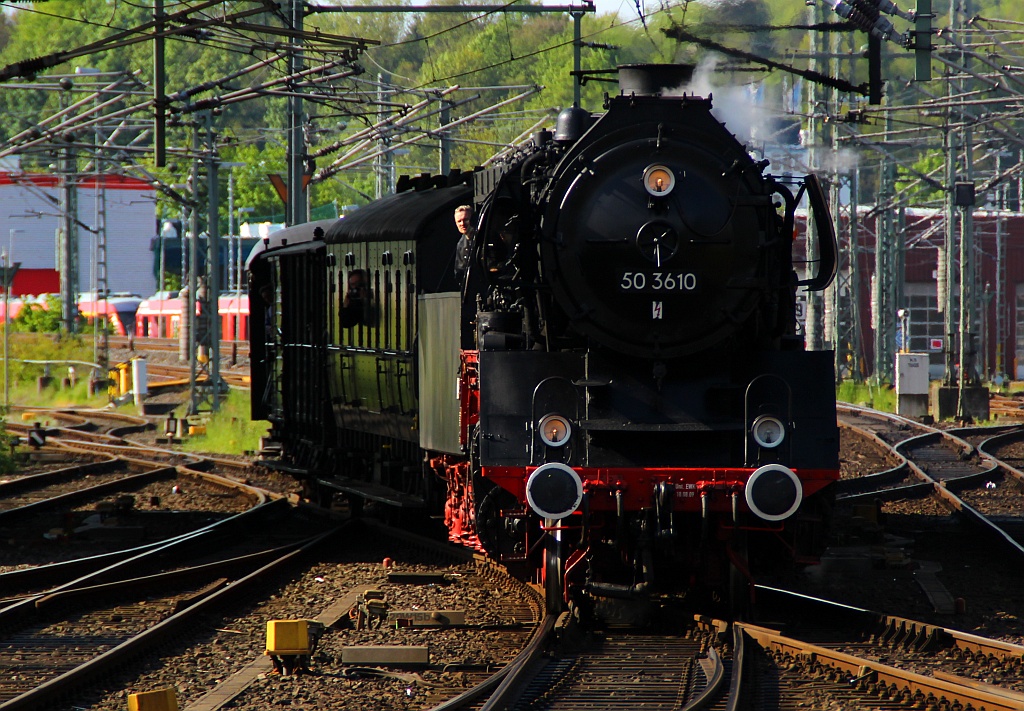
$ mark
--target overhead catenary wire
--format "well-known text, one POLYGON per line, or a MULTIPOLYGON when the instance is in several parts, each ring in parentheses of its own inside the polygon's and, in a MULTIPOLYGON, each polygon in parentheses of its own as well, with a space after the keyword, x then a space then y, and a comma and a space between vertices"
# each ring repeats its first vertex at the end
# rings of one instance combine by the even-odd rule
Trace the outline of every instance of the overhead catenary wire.
POLYGON ((535 89, 523 92, 491 106, 450 122, 432 131, 426 132, 422 135, 409 140, 400 142, 385 149, 379 149, 369 154, 341 165, 333 165, 314 174, 313 181, 321 180, 343 170, 363 163, 381 155, 388 151, 415 143, 429 136, 437 136, 440 131, 445 131, 473 120, 479 116, 484 115, 501 107, 521 100, 540 90, 541 86, 535 89))

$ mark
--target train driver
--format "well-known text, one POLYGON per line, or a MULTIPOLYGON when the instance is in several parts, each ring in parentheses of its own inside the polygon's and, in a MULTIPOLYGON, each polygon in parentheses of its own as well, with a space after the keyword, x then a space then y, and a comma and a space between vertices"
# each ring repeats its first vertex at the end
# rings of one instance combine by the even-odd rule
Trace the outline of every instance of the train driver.
POLYGON ((461 236, 456 248, 455 263, 456 277, 461 285, 471 260, 473 251, 476 231, 474 223, 474 214, 472 205, 461 205, 454 210, 454 218, 456 226, 461 236))

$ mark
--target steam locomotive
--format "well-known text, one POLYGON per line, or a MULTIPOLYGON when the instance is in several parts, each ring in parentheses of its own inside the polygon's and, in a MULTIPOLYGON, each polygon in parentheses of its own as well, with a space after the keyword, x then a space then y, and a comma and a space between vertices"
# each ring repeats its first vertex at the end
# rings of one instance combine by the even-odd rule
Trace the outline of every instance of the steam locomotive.
POLYGON ((771 175, 711 113, 711 99, 681 92, 692 69, 674 65, 632 65, 619 69, 619 91, 598 115, 576 107, 561 111, 554 131, 542 131, 493 166, 470 173, 402 179, 397 192, 334 222, 310 223, 274 234, 249 258, 253 417, 270 420, 271 464, 300 478, 307 496, 325 505, 342 496, 356 509, 366 504, 442 516, 451 540, 479 549, 545 584, 553 611, 569 605, 609 616, 631 615, 661 593, 682 591, 721 600, 748 600, 758 571, 817 559, 825 545, 833 487, 839 468, 832 354, 806 351, 796 328, 796 290, 823 290, 835 276, 835 238, 820 185, 813 175, 791 182, 771 175), (806 194, 817 229, 819 259, 798 279, 793 254, 797 207, 806 194), (452 213, 461 205, 472 205, 480 218, 467 270, 456 271, 457 233, 452 213))

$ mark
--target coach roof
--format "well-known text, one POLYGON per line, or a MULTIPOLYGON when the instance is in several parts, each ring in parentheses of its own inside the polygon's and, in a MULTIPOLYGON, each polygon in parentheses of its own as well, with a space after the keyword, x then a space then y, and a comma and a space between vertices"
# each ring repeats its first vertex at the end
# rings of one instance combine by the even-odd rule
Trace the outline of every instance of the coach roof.
POLYGON ((409 191, 388 196, 356 210, 338 221, 327 230, 325 238, 328 243, 345 242, 369 242, 399 240, 420 240, 438 219, 443 217, 454 228, 451 215, 456 206, 472 201, 472 191, 467 185, 417 191, 409 191))
POLYGON ((271 233, 263 239, 257 242, 250 252, 246 260, 247 269, 252 260, 265 251, 277 250, 287 246, 292 246, 310 242, 321 239, 330 226, 338 220, 328 219, 298 224, 271 233))

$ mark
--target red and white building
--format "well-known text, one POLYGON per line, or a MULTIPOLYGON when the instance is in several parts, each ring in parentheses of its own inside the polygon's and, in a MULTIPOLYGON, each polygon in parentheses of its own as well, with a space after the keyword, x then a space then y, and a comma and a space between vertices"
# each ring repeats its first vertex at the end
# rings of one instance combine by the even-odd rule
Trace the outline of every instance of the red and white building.
MULTIPOLYGON (((95 290, 96 232, 100 213, 105 212, 107 268, 107 288, 112 292, 129 292, 147 296, 157 290, 150 242, 154 236, 156 220, 156 195, 149 183, 133 178, 114 175, 83 176, 77 185, 79 293, 95 290)), ((21 263, 10 293, 15 296, 59 292, 60 283, 57 254, 57 234, 62 222, 59 208, 61 185, 58 175, 0 172, 0 247, 9 253, 10 263, 21 263)))
MULTIPOLYGON (((973 321, 978 353, 978 371, 983 374, 1004 374, 1015 380, 1024 380, 1024 213, 978 209, 974 213, 974 262, 977 310, 973 321)), ((939 307, 938 290, 939 253, 943 244, 945 217, 942 210, 907 209, 905 228, 897 233, 897 242, 903 253, 903 302, 893 307, 905 309, 910 352, 929 354, 932 379, 943 376, 948 335, 944 333, 944 316, 939 307)), ((861 206, 858 216, 856 283, 859 294, 859 351, 857 356, 865 375, 870 375, 874 360, 875 334, 872 328, 872 280, 875 270, 875 253, 878 224, 872 206, 861 206)), ((798 254, 803 250, 802 221, 798 254)))

